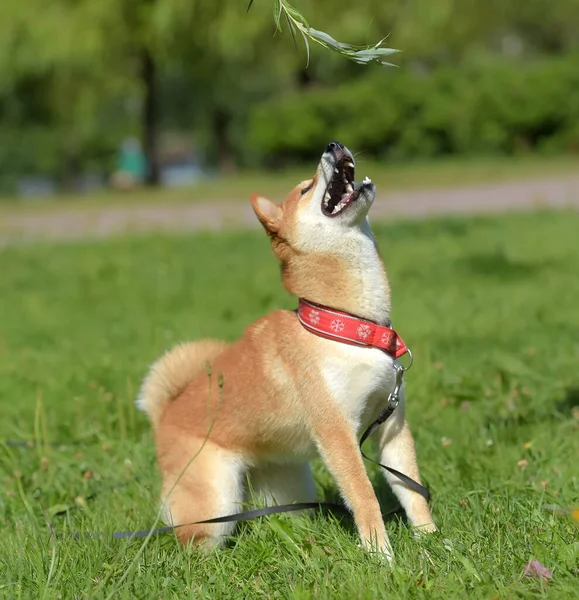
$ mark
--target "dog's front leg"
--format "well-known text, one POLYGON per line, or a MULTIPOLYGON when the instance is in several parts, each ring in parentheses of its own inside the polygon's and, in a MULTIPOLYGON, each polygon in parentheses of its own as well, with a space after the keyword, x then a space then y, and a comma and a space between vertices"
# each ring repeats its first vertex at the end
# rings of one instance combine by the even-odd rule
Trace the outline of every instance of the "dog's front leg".
MULTIPOLYGON (((414 441, 409 427, 404 415, 404 405, 402 401, 393 414, 380 428, 380 462, 405 474, 419 483, 421 483, 418 469, 414 441)), ((417 492, 409 488, 393 474, 384 471, 385 477, 404 509, 411 524, 421 531, 429 532, 437 531, 426 499, 417 492)))
POLYGON ((313 431, 315 440, 322 458, 335 479, 348 506, 352 510, 363 547, 368 550, 380 551, 391 561, 392 551, 376 496, 365 469, 353 429, 345 417, 333 410, 331 420, 327 416, 328 412, 322 416, 313 431))

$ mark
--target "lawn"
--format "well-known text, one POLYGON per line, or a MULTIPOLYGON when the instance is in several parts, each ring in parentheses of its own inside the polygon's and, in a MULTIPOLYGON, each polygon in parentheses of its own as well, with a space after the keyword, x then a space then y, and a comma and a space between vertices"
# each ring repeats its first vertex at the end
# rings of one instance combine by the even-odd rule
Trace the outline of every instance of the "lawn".
MULTIPOLYGON (((5 598, 448 598, 576 598, 579 569, 579 524, 561 509, 579 508, 579 276, 578 213, 544 213, 472 220, 453 219, 394 224, 375 229, 391 277, 395 326, 415 353, 415 364, 407 378, 408 416, 414 431, 422 473, 433 494, 432 507, 441 533, 416 541, 401 518, 389 516, 387 525, 397 560, 392 569, 359 549, 353 528, 331 516, 272 517, 243 525, 227 548, 208 555, 179 547, 171 533, 142 540, 111 540, 112 531, 146 528, 155 524, 158 487, 152 437, 144 416, 133 408, 135 393, 148 364, 174 342, 205 336, 235 337, 258 316, 277 307, 294 307, 296 302, 281 289, 278 270, 261 231, 173 237, 129 237, 98 243, 13 246, 0 250, 0 440, 33 440, 57 444, 30 447, 0 446, 0 597, 5 598), (522 576, 524 564, 535 558, 553 572, 549 583, 522 576), (70 537, 69 532, 105 532, 102 537, 70 537), (50 520, 63 536, 50 536, 47 524, 50 520)), ((335 499, 336 489, 321 464, 315 466, 320 498, 335 499)), ((387 513, 396 506, 378 471, 368 467, 387 513)))

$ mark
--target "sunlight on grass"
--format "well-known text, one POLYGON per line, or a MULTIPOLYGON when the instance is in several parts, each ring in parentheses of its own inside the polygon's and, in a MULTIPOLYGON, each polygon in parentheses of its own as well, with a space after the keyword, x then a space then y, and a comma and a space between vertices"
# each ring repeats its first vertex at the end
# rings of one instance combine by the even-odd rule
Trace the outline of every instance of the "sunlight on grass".
MULTIPOLYGON (((377 237, 391 277, 395 326, 415 353, 415 364, 407 379, 408 414, 415 435, 422 474, 433 494, 433 510, 441 533, 417 541, 402 520, 390 519, 387 525, 397 560, 392 570, 360 550, 352 527, 329 516, 292 518, 280 516, 242 525, 228 548, 208 554, 180 548, 171 534, 152 538, 139 556, 140 542, 50 536, 47 523, 53 519, 58 532, 105 532, 146 528, 155 521, 159 488, 152 436, 143 415, 135 412, 132 400, 149 363, 175 342, 205 336, 236 338, 254 319, 275 308, 293 308, 296 302, 281 289, 279 271, 262 232, 166 237, 122 238, 99 243, 10 247, 0 250, 0 440, 57 441, 57 446, 0 447, 0 518, 4 524, 0 545, 0 596, 24 598, 188 598, 458 598, 573 597, 578 574, 578 525, 566 511, 577 507, 579 438, 578 312, 579 280, 578 214, 544 213, 473 220, 459 219, 405 223, 377 228, 377 237), (522 576, 525 563, 536 558, 554 573, 549 583, 522 576), (562 512, 544 510, 544 505, 562 507, 562 512), (70 508, 65 518, 53 515, 70 508)), ((336 499, 336 488, 324 467, 314 464, 320 499, 336 499)), ((379 472, 369 469, 385 511, 396 505, 379 472)))

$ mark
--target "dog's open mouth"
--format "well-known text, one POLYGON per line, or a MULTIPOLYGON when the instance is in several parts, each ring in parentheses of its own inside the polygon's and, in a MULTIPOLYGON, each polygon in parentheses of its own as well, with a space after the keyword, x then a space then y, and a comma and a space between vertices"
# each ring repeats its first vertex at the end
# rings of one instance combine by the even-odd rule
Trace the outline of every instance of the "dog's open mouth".
POLYGON ((351 204, 357 200, 366 186, 372 186, 371 180, 367 177, 360 183, 354 182, 355 170, 354 163, 350 157, 346 155, 337 160, 332 177, 327 187, 322 203, 321 207, 323 214, 329 217, 334 217, 340 214, 351 204))

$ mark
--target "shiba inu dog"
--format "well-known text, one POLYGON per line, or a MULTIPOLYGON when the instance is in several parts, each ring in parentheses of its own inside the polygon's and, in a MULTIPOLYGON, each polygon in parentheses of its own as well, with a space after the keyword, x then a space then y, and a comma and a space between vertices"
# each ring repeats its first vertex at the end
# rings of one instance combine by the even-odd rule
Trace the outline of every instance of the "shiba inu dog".
MULTIPOLYGON (((374 326, 389 332, 390 292, 388 281, 367 217, 376 189, 368 177, 356 184, 354 159, 350 151, 338 142, 329 143, 312 178, 295 186, 281 206, 256 193, 250 198, 255 213, 271 239, 272 251, 281 263, 283 286, 303 302, 304 312, 277 310, 258 320, 233 344, 208 339, 177 346, 154 363, 143 383, 138 402, 147 413, 154 429, 167 518, 174 524, 185 524, 238 512, 247 495, 246 482, 270 504, 312 500, 316 494, 308 461, 319 455, 332 474, 353 517, 364 548, 379 551, 391 559, 392 551, 374 490, 364 468, 356 436, 378 417, 396 383, 396 354, 364 341, 374 326), (360 342, 348 342, 341 332, 351 315, 360 342), (326 336, 315 333, 318 320, 329 315, 331 331, 326 336), (304 319, 310 319, 310 328, 304 326, 304 319)), ((404 416, 404 398, 379 430, 380 460, 420 481, 413 439, 404 416)), ((412 525, 426 531, 436 530, 426 499, 389 473, 385 475, 412 525)), ((176 530, 180 541, 217 545, 234 530, 234 522, 187 525, 176 530)))

